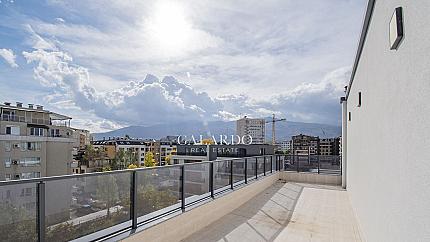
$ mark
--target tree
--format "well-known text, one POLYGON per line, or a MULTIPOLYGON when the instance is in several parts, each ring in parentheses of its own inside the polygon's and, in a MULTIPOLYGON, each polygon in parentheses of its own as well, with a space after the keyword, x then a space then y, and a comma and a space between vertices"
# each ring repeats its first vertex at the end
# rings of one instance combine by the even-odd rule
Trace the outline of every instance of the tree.
POLYGON ((128 167, 128 169, 134 169, 138 168, 138 166, 134 164, 130 164, 128 167))
POLYGON ((170 190, 158 190, 155 186, 151 185, 147 185, 138 187, 138 204, 142 205, 143 214, 147 214, 167 207, 175 204, 178 202, 178 198, 174 196, 170 190))
POLYGON ((147 152, 146 154, 145 152, 144 161, 144 166, 147 167, 151 167, 155 166, 156 160, 155 162, 154 156, 152 152, 147 152))
POLYGON ((214 141, 211 139, 202 139, 201 143, 204 145, 210 145, 214 144, 214 141))
POLYGON ((172 163, 172 155, 167 155, 169 156, 166 156, 165 160, 167 163, 171 165, 172 163))
POLYGON ((119 199, 118 185, 117 185, 115 176, 110 174, 108 175, 101 175, 97 177, 98 183, 98 185, 96 191, 96 195, 97 199, 101 200, 101 201, 106 203, 107 211, 107 217, 110 218, 110 209, 119 199))

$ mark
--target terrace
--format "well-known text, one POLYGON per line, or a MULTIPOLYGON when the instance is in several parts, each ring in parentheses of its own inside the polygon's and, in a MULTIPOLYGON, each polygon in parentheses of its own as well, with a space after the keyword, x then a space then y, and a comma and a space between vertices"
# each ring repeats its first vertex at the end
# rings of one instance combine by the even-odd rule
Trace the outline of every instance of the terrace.
POLYGON ((305 158, 273 155, 236 158, 168 166, 66 176, 14 181, 0 182, 0 207, 2 214, 0 221, 0 241, 91 241, 95 240, 118 241, 180 241, 216 241, 220 240, 235 241, 296 241, 300 238, 305 240, 360 241, 360 235, 345 191, 338 186, 341 182, 339 165, 334 157, 330 160, 326 157, 308 157, 305 163, 300 163, 305 158), (287 171, 294 165, 300 168, 292 171, 287 171))

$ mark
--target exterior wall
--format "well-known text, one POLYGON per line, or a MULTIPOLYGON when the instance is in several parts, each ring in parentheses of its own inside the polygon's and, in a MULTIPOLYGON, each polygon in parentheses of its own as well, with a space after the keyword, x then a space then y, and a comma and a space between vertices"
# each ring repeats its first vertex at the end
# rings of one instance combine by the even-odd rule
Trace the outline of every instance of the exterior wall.
POLYGON ((265 143, 265 120, 263 119, 249 119, 251 118, 244 117, 244 118, 237 120, 236 127, 236 134, 240 136, 240 137, 244 137, 244 142, 248 144, 250 141, 248 137, 245 137, 249 135, 252 137, 252 143, 255 144, 261 144, 265 143))
POLYGON ((357 71, 347 99, 347 111, 351 113, 351 121, 347 121, 347 168, 347 189, 366 241, 430 241, 430 235, 430 174, 430 68, 430 14, 430 0, 377 0, 357 71), (405 36, 397 51, 389 49, 389 23, 395 8, 399 6, 403 7, 404 25, 405 36), (362 105, 358 108, 358 92, 362 92, 362 105))

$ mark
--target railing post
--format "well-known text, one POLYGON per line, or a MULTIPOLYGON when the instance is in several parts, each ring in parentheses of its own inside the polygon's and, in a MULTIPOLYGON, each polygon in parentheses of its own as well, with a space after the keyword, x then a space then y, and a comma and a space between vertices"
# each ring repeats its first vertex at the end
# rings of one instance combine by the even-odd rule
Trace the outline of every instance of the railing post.
POLYGON ((266 176, 266 156, 263 156, 263 175, 266 176))
POLYGON ((37 183, 37 189, 36 187, 37 193, 37 225, 38 241, 40 242, 44 242, 45 240, 45 227, 46 229, 45 222, 45 184, 42 180, 42 182, 37 183))
POLYGON ((247 158, 244 158, 244 163, 245 161, 244 165, 244 169, 245 179, 244 180, 246 185, 248 183, 247 176, 247 158))
POLYGON ((317 155, 318 169, 318 174, 320 174, 320 157, 321 156, 317 155))
POLYGON ((181 206, 182 212, 185 212, 185 204, 186 206, 185 201, 185 167, 183 164, 181 167, 181 206))
POLYGON ((273 172, 273 157, 271 154, 270 159, 270 170, 272 174, 273 172))
POLYGON ((137 186, 138 183, 137 178, 137 172, 135 171, 134 170, 131 174, 131 193, 130 191, 131 198, 130 200, 131 204, 130 205, 131 211, 132 228, 133 229, 137 229, 137 186))
POLYGON ((231 160, 230 163, 230 187, 233 191, 234 186, 233 181, 233 160, 231 160))
POLYGON ((258 176, 258 157, 256 157, 255 164, 255 177, 257 180, 258 176))
POLYGON ((209 181, 210 191, 210 195, 213 199, 214 197, 214 179, 213 181, 214 173, 214 165, 213 160, 210 164, 209 175, 209 181))

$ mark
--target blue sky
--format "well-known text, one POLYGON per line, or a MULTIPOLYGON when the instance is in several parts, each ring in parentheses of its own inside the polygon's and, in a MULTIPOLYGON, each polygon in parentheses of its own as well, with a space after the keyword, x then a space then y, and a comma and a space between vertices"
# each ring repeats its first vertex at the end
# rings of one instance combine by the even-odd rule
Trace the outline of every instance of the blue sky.
POLYGON ((275 113, 292 121, 315 122, 339 125, 340 113, 339 99, 348 80, 358 41, 366 0, 324 0, 218 1, 200 0, 178 1, 161 0, 147 1, 115 1, 111 0, 89 1, 0 0, 0 101, 42 104, 49 110, 59 112, 73 117, 73 125, 96 132, 110 130, 129 125, 149 125, 167 122, 194 120, 233 120, 241 116, 265 117, 275 113))

